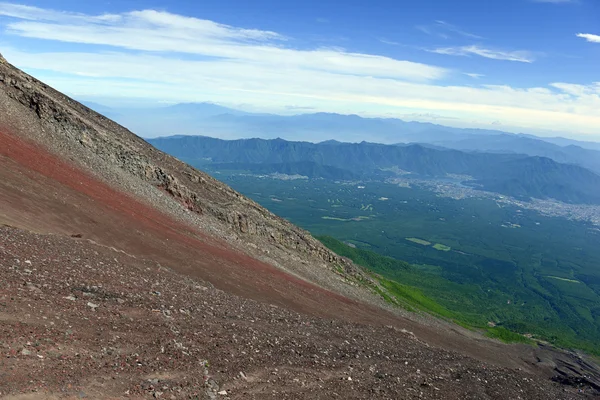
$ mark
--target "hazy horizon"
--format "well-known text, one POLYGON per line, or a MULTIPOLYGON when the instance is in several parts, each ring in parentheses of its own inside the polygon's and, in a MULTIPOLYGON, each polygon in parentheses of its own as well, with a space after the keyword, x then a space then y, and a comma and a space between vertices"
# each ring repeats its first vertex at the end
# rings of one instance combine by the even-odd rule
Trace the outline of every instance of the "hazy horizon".
MULTIPOLYGON (((565 138, 577 141, 583 141, 600 143, 600 135, 585 135, 567 134, 561 131, 531 129, 498 125, 483 127, 476 124, 464 124, 462 120, 447 118, 439 118, 433 114, 375 116, 363 115, 352 113, 343 113, 327 112, 309 109, 280 111, 261 110, 254 106, 250 105, 222 104, 213 101, 195 102, 168 102, 126 100, 88 97, 89 98, 77 98, 80 102, 90 105, 96 105, 100 107, 99 112, 104 108, 117 112, 124 109, 131 110, 142 110, 150 108, 165 108, 183 104, 207 104, 220 106, 252 114, 270 114, 280 116, 294 116, 324 113, 342 115, 357 115, 362 118, 367 119, 387 118, 392 119, 397 119, 408 122, 430 123, 444 127, 463 129, 477 129, 495 131, 499 133, 506 133, 530 135, 549 139, 554 138, 565 138)), ((200 132, 198 133, 166 133, 162 135, 141 135, 142 137, 149 138, 163 137, 177 135, 197 135, 222 138, 218 136, 200 132)), ((319 142, 308 139, 303 141, 318 143, 319 142)), ((251 136, 257 138, 264 138, 259 136, 251 136)), ((327 138, 320 141, 332 140, 327 138)), ((225 140, 236 140, 225 138, 225 140)))
POLYGON ((122 101, 185 102, 209 101, 259 112, 285 113, 297 110, 361 115, 367 117, 394 117, 441 123, 458 127, 498 128, 547 136, 598 137, 600 126, 600 87, 596 67, 600 62, 600 33, 592 15, 598 15, 600 3, 588 0, 509 0, 498 2, 426 0, 407 6, 386 0, 343 4, 312 2, 281 4, 266 0, 253 2, 208 0, 199 4, 183 1, 162 2, 153 0, 97 3, 54 0, 25 0, 0 3, 0 51, 9 62, 65 93, 78 98, 118 98, 122 101))

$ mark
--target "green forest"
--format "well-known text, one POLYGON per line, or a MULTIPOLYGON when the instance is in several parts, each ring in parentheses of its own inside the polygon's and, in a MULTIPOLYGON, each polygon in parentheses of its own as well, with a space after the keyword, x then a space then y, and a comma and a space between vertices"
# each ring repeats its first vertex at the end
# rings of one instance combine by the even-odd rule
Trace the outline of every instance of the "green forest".
POLYGON ((214 175, 274 212, 318 236, 323 243, 339 254, 348 257, 371 271, 386 291, 383 296, 395 296, 388 300, 414 311, 421 310, 455 321, 464 326, 486 330, 489 335, 505 340, 527 341, 524 335, 550 342, 562 347, 583 349, 597 356, 600 352, 600 230, 591 224, 552 217, 485 198, 451 199, 417 187, 410 188, 378 182, 356 183, 337 183, 321 179, 278 180, 220 172, 214 175))

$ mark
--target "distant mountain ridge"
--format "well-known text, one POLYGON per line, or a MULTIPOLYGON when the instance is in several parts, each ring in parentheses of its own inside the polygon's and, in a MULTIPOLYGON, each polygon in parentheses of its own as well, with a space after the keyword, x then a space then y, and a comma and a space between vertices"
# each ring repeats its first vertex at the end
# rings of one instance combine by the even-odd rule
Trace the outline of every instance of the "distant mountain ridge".
POLYGON ((321 142, 325 140, 337 140, 347 142, 367 141, 390 144, 397 143, 419 143, 465 151, 524 154, 531 156, 547 157, 561 163, 576 164, 600 174, 600 143, 579 141, 563 138, 545 138, 524 134, 515 134, 494 130, 455 128, 424 122, 410 122, 394 118, 366 118, 355 115, 346 115, 331 113, 319 113, 292 115, 256 114, 241 111, 211 103, 185 103, 162 107, 111 110, 99 104, 89 103, 91 107, 109 116, 145 137, 166 136, 174 134, 203 135, 231 139, 258 137, 266 139, 282 138, 293 141, 321 142))
POLYGON ((583 148, 572 144, 566 146, 562 146, 545 141, 538 138, 525 135, 504 134, 478 136, 473 134, 467 138, 458 140, 440 140, 430 141, 435 145, 465 151, 486 152, 524 154, 534 156, 546 157, 558 162, 563 163, 580 165, 600 174, 600 151, 596 150, 583 148))
POLYGON ((242 139, 229 141, 207 137, 178 136, 152 139, 147 140, 156 147, 198 167, 221 168, 231 169, 234 165, 245 170, 285 173, 292 165, 300 163, 311 163, 337 169, 339 176, 333 175, 330 179, 343 179, 341 171, 366 179, 379 179, 386 176, 394 176, 392 170, 399 169, 423 177, 445 177, 449 174, 470 176, 474 179, 465 183, 476 188, 522 198, 551 198, 570 203, 600 204, 600 176, 580 166, 569 164, 558 163, 546 157, 493 153, 476 153, 447 149, 437 149, 414 144, 410 145, 388 145, 364 142, 358 143, 345 143, 330 141, 320 143, 294 142, 281 139, 242 139))

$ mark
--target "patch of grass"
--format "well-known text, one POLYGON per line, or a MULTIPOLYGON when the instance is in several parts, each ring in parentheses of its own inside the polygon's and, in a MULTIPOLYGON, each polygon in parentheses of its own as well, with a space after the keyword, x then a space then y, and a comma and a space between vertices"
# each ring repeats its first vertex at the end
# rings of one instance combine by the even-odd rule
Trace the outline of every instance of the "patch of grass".
POLYGON ((453 319, 457 317, 454 313, 450 311, 432 299, 423 294, 419 289, 390 280, 381 277, 378 282, 396 299, 399 304, 404 305, 406 304, 415 308, 446 318, 453 319))
POLYGON ((516 333, 509 330, 504 327, 500 326, 492 327, 486 329, 486 336, 497 339, 503 342, 508 343, 516 343, 535 344, 535 341, 532 340, 521 334, 516 333))
POLYGON ((326 216, 322 216, 321 218, 325 220, 330 220, 346 222, 353 221, 358 221, 358 222, 371 219, 367 216, 360 216, 352 218, 345 218, 326 216))
POLYGON ((335 264, 334 267, 336 272, 338 272, 340 274, 344 274, 344 269, 341 265, 337 264, 335 264))
POLYGON ((438 243, 433 246, 436 250, 443 251, 447 252, 451 250, 451 247, 441 244, 438 243))
MULTIPOLYGON (((373 285, 373 290, 379 295, 388 303, 394 305, 398 305, 398 303, 395 298, 391 296, 386 292, 379 287, 380 286, 375 285, 374 287, 373 285)), ((409 310, 412 311, 414 310, 409 310)))
POLYGON ((559 277, 555 276, 547 276, 545 277, 550 278, 573 283, 579 284, 582 283, 576 280, 564 278, 559 277))
POLYGON ((327 216, 323 216, 322 219, 327 220, 332 220, 346 222, 351 220, 352 219, 347 219, 335 217, 327 216))
MULTIPOLYGON (((339 241, 330 237, 318 237, 323 243, 338 254, 349 258, 370 271, 372 277, 378 284, 370 287, 387 302, 413 312, 418 311, 425 312, 451 321, 467 329, 474 330, 484 329, 488 336, 507 342, 534 343, 532 340, 505 327, 487 328, 487 317, 465 311, 467 300, 478 303, 478 299, 472 299, 474 293, 451 283, 435 275, 428 272, 422 266, 418 267, 392 258, 383 256, 367 250, 350 247, 339 241), (439 294, 435 298, 426 293, 423 289, 413 286, 413 282, 424 282, 428 281, 429 291, 439 294), (393 277, 387 277, 390 273, 393 277)), ((528 327, 517 327, 519 331, 529 331, 528 327)))
POLYGON ((419 245, 428 246, 432 243, 425 240, 417 238, 405 238, 405 239, 414 243, 421 244, 419 245))

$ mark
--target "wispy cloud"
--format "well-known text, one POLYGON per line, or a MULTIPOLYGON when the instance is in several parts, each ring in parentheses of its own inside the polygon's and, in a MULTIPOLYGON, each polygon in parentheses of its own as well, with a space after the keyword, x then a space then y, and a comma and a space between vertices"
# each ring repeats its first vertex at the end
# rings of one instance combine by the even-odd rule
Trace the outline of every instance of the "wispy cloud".
POLYGON ((139 34, 148 28, 154 27, 153 37, 148 39, 160 39, 161 34, 169 32, 157 46, 167 45, 169 39, 190 39, 195 35, 204 38, 212 39, 249 40, 263 41, 277 39, 281 40, 285 38, 274 32, 261 30, 237 28, 207 20, 193 18, 152 10, 137 11, 121 14, 105 14, 94 16, 83 14, 49 10, 30 6, 0 2, 0 15, 27 21, 8 24, 9 32, 29 37, 37 37, 42 33, 54 27, 64 27, 69 29, 61 35, 51 36, 47 39, 87 43, 95 43, 91 36, 101 34, 108 37, 135 31, 139 34), (87 33, 87 37, 83 37, 76 41, 67 39, 78 32, 87 33), (32 32, 25 32, 29 27, 32 32))
POLYGON ((422 112, 442 113, 482 120, 505 120, 516 126, 544 129, 560 129, 595 134, 600 123, 598 85, 582 85, 568 88, 562 84, 555 84, 549 88, 535 88, 519 89, 506 86, 486 85, 480 87, 435 85, 380 78, 368 78, 299 69, 279 71, 259 65, 232 63, 206 63, 156 55, 125 55, 121 53, 27 53, 9 48, 4 52, 9 60, 24 68, 60 72, 60 76, 49 74, 45 79, 52 85, 77 96, 118 96, 179 102, 190 101, 244 102, 256 104, 271 110, 293 101, 296 106, 311 107, 318 111, 349 112, 369 108, 374 115, 416 108, 422 112), (78 75, 80 71, 102 78, 78 75))
POLYGON ((460 35, 466 37, 476 39, 483 39, 483 37, 463 30, 458 27, 457 26, 441 20, 438 20, 434 22, 436 23, 438 27, 441 27, 446 30, 460 35))
POLYGON ((113 21, 117 20, 121 18, 119 15, 109 14, 104 14, 97 16, 91 16, 84 14, 51 10, 19 4, 0 2, 0 15, 16 18, 35 21, 36 20, 52 20, 73 23, 94 20, 99 23, 113 21))
POLYGON ((432 113, 411 113, 409 114, 400 115, 402 119, 410 121, 435 121, 439 122, 441 120, 456 120, 457 118, 449 116, 432 113))
POLYGON ((238 62, 269 65, 274 68, 303 68, 345 74, 398 78, 422 81, 440 79, 449 71, 439 67, 376 55, 350 52, 337 48, 319 48, 311 50, 299 50, 285 46, 285 38, 275 32, 232 27, 210 21, 151 10, 137 11, 112 16, 108 18, 55 12, 32 7, 17 6, 0 2, 0 14, 21 19, 7 25, 7 33, 24 37, 83 44, 104 45, 138 51, 184 53, 238 62))
POLYGON ((286 104, 285 109, 295 111, 303 111, 312 110, 316 109, 314 107, 306 106, 287 105, 286 104))
POLYGON ((600 43, 600 35, 579 33, 575 36, 585 39, 589 42, 596 43, 600 43))
POLYGON ((556 88, 569 95, 578 97, 600 95, 600 81, 590 85, 586 85, 565 83, 553 83, 549 85, 556 88))
POLYGON ((491 59, 512 61, 528 63, 531 63, 536 60, 532 52, 526 51, 511 51, 492 49, 487 48, 477 45, 468 45, 470 46, 448 47, 429 49, 428 51, 435 53, 456 56, 470 56, 475 55, 491 59))
POLYGON ((399 44, 401 43, 394 41, 384 38, 378 38, 378 40, 382 43, 395 46, 401 45, 399 44))
POLYGON ((464 73, 464 75, 468 76, 475 79, 479 79, 486 76, 484 74, 474 73, 464 73))
POLYGON ((466 31, 462 29, 457 26, 441 20, 436 20, 433 24, 421 25, 416 26, 417 29, 429 35, 434 35, 440 37, 444 39, 448 39, 452 36, 460 36, 469 38, 474 39, 483 39, 483 37, 466 31))
MULTIPOLYGON (((260 110, 273 112, 286 111, 286 104, 318 111, 357 113, 363 111, 372 115, 398 115, 410 113, 451 115, 466 120, 491 121, 502 120, 508 125, 537 129, 561 129, 565 131, 595 134, 600 123, 600 98, 597 85, 564 86, 570 83, 558 83, 548 87, 514 88, 508 86, 450 85, 446 79, 459 72, 427 64, 331 48, 295 49, 291 45, 295 40, 274 32, 223 25, 216 22, 150 10, 100 16, 68 13, 0 3, 0 14, 11 18, 2 20, 2 53, 12 63, 27 70, 34 70, 37 77, 65 92, 83 98, 117 97, 172 102, 211 101, 226 104, 254 104, 260 110), (33 51, 35 47, 19 48, 11 43, 12 35, 39 39, 43 43, 54 41, 80 44, 70 51, 61 46, 61 51, 33 51)), ((478 47, 462 51, 465 55, 490 54, 478 47)), ((514 55, 501 59, 520 58, 514 55)))

